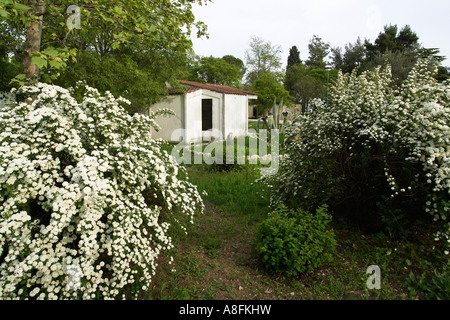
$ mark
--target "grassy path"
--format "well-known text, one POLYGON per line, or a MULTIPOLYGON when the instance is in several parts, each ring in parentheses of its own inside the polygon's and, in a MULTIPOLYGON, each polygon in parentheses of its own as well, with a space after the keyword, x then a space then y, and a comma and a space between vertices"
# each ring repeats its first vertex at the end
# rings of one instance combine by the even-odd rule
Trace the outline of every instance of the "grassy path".
POLYGON ((191 180, 201 191, 205 190, 209 194, 205 197, 206 213, 195 220, 195 224, 188 228, 188 235, 180 234, 174 237, 177 251, 172 253, 174 260, 173 264, 168 263, 168 258, 162 260, 153 285, 152 299, 215 300, 272 300, 283 299, 308 300, 319 299, 323 300, 360 299, 411 299, 406 281, 410 272, 419 273, 432 268, 433 262, 426 258, 430 253, 421 242, 423 237, 416 232, 412 234, 412 238, 394 241, 381 234, 365 234, 356 227, 350 227, 338 219, 333 220, 333 225, 338 241, 337 252, 333 263, 307 274, 294 277, 266 273, 253 250, 254 236, 258 224, 264 220, 268 213, 268 199, 261 196, 268 191, 253 182, 257 174, 254 169, 248 168, 234 172, 212 172, 199 165, 190 169, 191 180), (367 269, 371 264, 380 266, 382 273, 382 290, 368 290, 366 284, 368 278, 367 269))

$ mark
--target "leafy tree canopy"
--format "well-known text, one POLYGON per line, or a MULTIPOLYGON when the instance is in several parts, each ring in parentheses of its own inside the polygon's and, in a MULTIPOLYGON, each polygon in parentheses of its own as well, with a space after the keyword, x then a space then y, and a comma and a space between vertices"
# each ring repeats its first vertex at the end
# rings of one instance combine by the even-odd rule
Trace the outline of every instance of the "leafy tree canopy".
POLYGON ((279 81, 275 75, 271 73, 267 72, 257 79, 255 81, 251 88, 252 92, 254 92, 258 94, 257 104, 259 113, 266 109, 269 109, 273 107, 274 100, 279 102, 282 98, 288 105, 289 103, 290 97, 289 93, 279 81))
POLYGON ((241 60, 230 55, 225 56, 225 58, 205 57, 199 58, 195 66, 190 69, 189 80, 207 83, 226 85, 236 87, 241 87, 241 82, 245 72, 244 64, 241 60))
POLYGON ((280 45, 273 45, 269 42, 259 37, 254 36, 250 40, 250 48, 245 53, 247 72, 247 83, 250 87, 259 78, 266 75, 267 72, 278 77, 280 77, 282 63, 281 60, 281 54, 282 50, 280 45))
POLYGON ((373 44, 366 40, 365 45, 367 52, 369 60, 370 59, 379 54, 383 54, 387 52, 392 52, 401 51, 399 52, 412 51, 416 50, 420 47, 418 42, 419 38, 416 33, 412 31, 411 27, 408 25, 404 26, 399 32, 397 25, 386 25, 384 28, 384 32, 381 32, 373 44))
POLYGON ((366 56, 366 50, 364 44, 360 38, 358 38, 355 44, 348 43, 345 47, 344 53, 342 53, 342 49, 338 47, 330 49, 333 55, 332 60, 334 68, 339 69, 345 73, 351 73, 356 67, 360 66, 365 62, 366 56))
MULTIPOLYGON (((84 0, 78 1, 26 0, 20 1, 0 0, 0 40, 7 48, 8 54, 13 55, 23 68, 23 74, 16 77, 16 83, 23 84, 30 81, 63 82, 68 85, 83 79, 89 84, 94 84, 103 76, 108 77, 112 64, 116 64, 113 69, 119 74, 126 75, 125 79, 131 83, 142 84, 150 82, 158 83, 158 91, 168 81, 174 82, 176 73, 173 67, 177 65, 181 69, 180 56, 185 56, 192 46, 191 35, 194 26, 197 30, 197 36, 205 36, 207 28, 205 24, 196 20, 192 10, 193 4, 205 4, 210 0, 154 0, 150 1, 132 0, 84 0), (81 66, 77 63, 89 61, 95 65, 81 66), (161 79, 160 74, 165 76, 170 73, 172 78, 161 79), (90 60, 90 56, 100 58, 90 60), (167 66, 171 72, 165 73, 167 66), (151 61, 164 62, 159 64, 151 61)), ((112 83, 107 87, 112 91, 120 85, 119 80, 114 81, 111 76, 112 83)), ((157 92, 150 92, 151 100, 156 96, 157 92)), ((141 85, 141 91, 145 91, 145 85, 141 85)))
POLYGON ((294 66, 287 70, 285 83, 290 95, 296 102, 301 103, 303 112, 305 111, 312 99, 317 98, 325 99, 327 90, 327 81, 333 82, 337 77, 338 70, 334 69, 328 74, 326 70, 317 68, 311 69, 301 64, 294 66))
POLYGON ((324 42, 318 35, 314 35, 310 42, 308 46, 309 50, 309 58, 305 63, 308 67, 313 68, 325 68, 325 60, 328 55, 330 51, 330 44, 324 42))
MULTIPOLYGON (((332 63, 333 67, 340 70, 345 73, 351 73, 358 67, 358 75, 364 71, 371 70, 379 66, 385 67, 389 64, 395 81, 392 83, 398 85, 405 80, 413 67, 419 60, 429 58, 433 61, 439 63, 445 60, 444 56, 439 55, 439 49, 435 48, 425 48, 420 44, 418 35, 407 25, 399 30, 398 26, 393 24, 384 26, 384 31, 380 33, 373 43, 366 39, 363 43, 360 38, 354 43, 348 43, 343 50, 338 47, 331 49, 332 55, 332 63)), ((444 76, 436 77, 441 81, 445 78, 445 67, 442 67, 441 72, 444 76)))

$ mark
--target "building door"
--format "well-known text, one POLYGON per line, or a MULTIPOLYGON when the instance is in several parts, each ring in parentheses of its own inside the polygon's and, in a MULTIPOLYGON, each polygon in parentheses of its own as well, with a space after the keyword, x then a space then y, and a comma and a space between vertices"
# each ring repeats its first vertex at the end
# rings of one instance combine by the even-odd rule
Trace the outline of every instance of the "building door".
POLYGON ((213 127, 213 118, 212 114, 213 104, 213 100, 211 99, 202 99, 202 131, 207 131, 212 129, 213 127))

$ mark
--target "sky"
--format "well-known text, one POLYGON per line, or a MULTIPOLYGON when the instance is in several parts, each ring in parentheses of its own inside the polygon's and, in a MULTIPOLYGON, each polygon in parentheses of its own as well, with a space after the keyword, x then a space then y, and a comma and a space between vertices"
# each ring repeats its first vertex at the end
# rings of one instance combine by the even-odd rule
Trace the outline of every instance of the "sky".
POLYGON ((385 25, 397 25, 399 29, 407 25, 418 35, 420 44, 426 48, 440 48, 440 55, 448 57, 442 64, 450 67, 450 1, 445 0, 304 0, 213 0, 213 3, 201 6, 194 5, 193 11, 197 19, 204 22, 208 27, 209 39, 192 39, 196 55, 222 57, 229 54, 241 59, 245 62, 245 53, 249 47, 250 38, 255 35, 274 45, 279 45, 283 51, 281 58, 285 67, 290 48, 295 45, 300 50, 300 58, 304 61, 309 57, 308 44, 313 36, 317 35, 332 46, 344 48, 346 44, 356 42, 359 36, 363 42, 366 38, 373 43, 385 25))

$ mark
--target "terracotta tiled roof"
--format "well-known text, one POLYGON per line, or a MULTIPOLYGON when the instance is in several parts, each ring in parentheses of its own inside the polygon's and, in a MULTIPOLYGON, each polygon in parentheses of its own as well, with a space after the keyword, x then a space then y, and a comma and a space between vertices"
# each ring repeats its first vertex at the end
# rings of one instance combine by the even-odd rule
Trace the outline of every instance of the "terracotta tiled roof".
POLYGON ((180 92, 182 91, 176 89, 170 88, 168 90, 169 95, 175 95, 183 93, 187 93, 194 92, 202 89, 200 88, 196 88, 188 87, 190 88, 186 88, 184 91, 180 92))
MULTIPOLYGON (((179 81, 181 85, 190 86, 185 93, 193 92, 198 90, 203 89, 226 94, 241 95, 250 95, 257 96, 257 94, 255 93, 240 89, 234 88, 229 86, 213 84, 207 84, 198 82, 181 80, 183 81, 179 81)), ((174 89, 169 89, 169 94, 179 94, 179 91, 174 89)))

